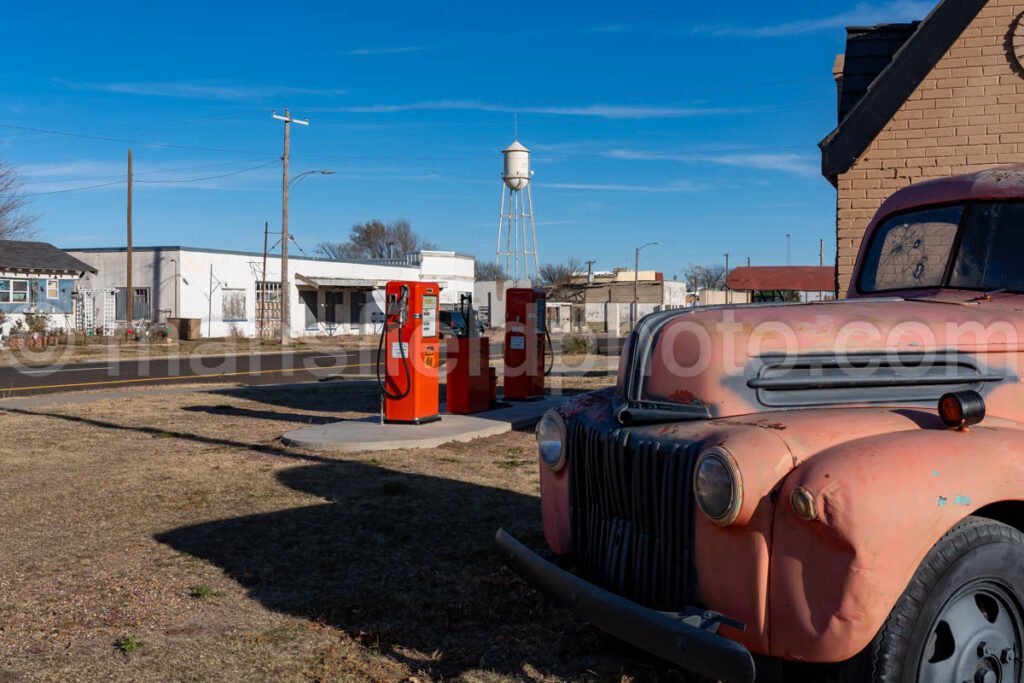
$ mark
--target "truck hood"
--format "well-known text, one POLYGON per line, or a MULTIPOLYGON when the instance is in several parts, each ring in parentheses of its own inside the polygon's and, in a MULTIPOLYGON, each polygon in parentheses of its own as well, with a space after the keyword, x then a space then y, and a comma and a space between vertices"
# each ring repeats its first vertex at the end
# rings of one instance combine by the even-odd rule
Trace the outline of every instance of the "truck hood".
POLYGON ((988 394, 1001 385, 1018 384, 1017 353, 1024 338, 1024 317, 1019 312, 972 303, 891 299, 863 299, 813 304, 776 304, 688 309, 656 313, 641 320, 625 345, 618 376, 619 418, 624 424, 663 421, 665 414, 677 413, 677 419, 736 416, 769 410, 846 405, 909 405, 933 407, 940 396, 949 391, 972 389, 988 394))

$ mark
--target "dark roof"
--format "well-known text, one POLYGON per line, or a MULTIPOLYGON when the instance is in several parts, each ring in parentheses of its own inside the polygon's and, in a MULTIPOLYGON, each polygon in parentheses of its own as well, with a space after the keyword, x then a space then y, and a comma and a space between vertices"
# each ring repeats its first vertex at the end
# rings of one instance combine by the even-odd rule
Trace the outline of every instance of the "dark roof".
POLYGON ((797 266, 763 266, 759 267, 737 267, 730 272, 727 281, 727 287, 732 290, 747 291, 798 291, 802 292, 833 291, 835 287, 835 269, 831 267, 797 266))
POLYGON ((96 269, 50 244, 43 242, 0 240, 0 270, 26 271, 63 272, 86 272, 97 273, 96 269))
MULTIPOLYGON (((838 127, 821 142, 823 175, 831 179, 850 169, 855 161, 867 148, 985 6, 989 0, 941 0, 934 10, 918 26, 891 58, 889 62, 850 107, 839 121, 838 127)), ((870 47, 872 40, 864 38, 865 47, 870 47)), ((861 50, 859 44, 854 50, 861 50)))
POLYGON ((839 97, 838 121, 842 121, 850 111, 868 91, 869 87, 891 62, 894 56, 915 31, 920 22, 904 24, 888 24, 871 27, 847 27, 847 39, 839 97))

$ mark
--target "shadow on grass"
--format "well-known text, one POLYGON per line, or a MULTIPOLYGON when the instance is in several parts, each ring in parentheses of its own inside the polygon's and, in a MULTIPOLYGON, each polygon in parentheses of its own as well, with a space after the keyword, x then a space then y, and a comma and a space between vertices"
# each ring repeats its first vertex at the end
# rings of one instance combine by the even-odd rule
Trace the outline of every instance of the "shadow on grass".
POLYGON ((183 527, 155 536, 158 541, 219 566, 266 608, 339 627, 363 644, 436 679, 448 679, 473 670, 489 670, 515 677, 528 677, 530 668, 548 675, 591 678, 601 669, 613 677, 625 664, 599 655, 597 636, 522 583, 503 566, 493 544, 494 529, 503 525, 535 548, 543 545, 537 498, 501 489, 441 478, 397 472, 351 461, 295 468, 277 474, 283 484, 326 500, 324 504, 183 527))
POLYGON ((453 678, 472 670, 489 670, 515 677, 534 677, 530 669, 548 676, 608 680, 629 672, 633 679, 679 680, 674 672, 628 663, 600 652, 602 646, 594 633, 521 582, 501 562, 493 546, 494 529, 503 525, 534 548, 543 545, 537 498, 510 491, 442 478, 397 472, 354 462, 336 462, 328 465, 300 466, 277 474, 284 485, 325 499, 324 504, 183 527, 155 536, 158 541, 218 566, 248 590, 250 596, 269 609, 341 628, 365 646, 438 679, 453 678))
POLYGON ((492 671, 519 679, 559 677, 574 680, 683 681, 678 673, 644 659, 631 660, 515 576, 503 565, 493 543, 494 531, 502 525, 531 547, 543 547, 538 498, 507 490, 439 477, 393 471, 360 462, 339 461, 277 447, 143 427, 130 427, 97 419, 10 408, 14 413, 221 446, 307 463, 276 473, 282 484, 324 500, 321 504, 186 526, 155 535, 156 541, 216 565, 248 591, 249 596, 268 609, 336 627, 368 649, 438 680, 451 679, 472 671, 492 671))
POLYGON ((338 422, 340 418, 320 415, 302 414, 278 412, 267 410, 254 410, 226 405, 194 405, 181 408, 188 412, 203 413, 227 417, 244 417, 263 420, 273 420, 304 425, 320 425, 338 422))

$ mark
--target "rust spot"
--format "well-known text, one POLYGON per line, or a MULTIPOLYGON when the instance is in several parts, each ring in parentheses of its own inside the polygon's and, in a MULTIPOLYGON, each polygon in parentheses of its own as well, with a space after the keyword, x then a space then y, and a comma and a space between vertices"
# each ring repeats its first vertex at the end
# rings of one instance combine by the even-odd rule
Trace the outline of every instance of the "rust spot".
POLYGON ((669 400, 677 403, 689 405, 702 405, 702 402, 691 392, 687 390, 677 390, 669 396, 669 400))

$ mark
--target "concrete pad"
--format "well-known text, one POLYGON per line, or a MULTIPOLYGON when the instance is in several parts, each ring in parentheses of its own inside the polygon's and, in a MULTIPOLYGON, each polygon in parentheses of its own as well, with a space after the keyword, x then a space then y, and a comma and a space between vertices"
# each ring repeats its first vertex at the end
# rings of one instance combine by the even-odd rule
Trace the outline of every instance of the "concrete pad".
POLYGON ((513 402, 508 406, 473 415, 447 415, 442 404, 442 420, 422 425, 381 424, 379 416, 375 416, 289 431, 282 438, 286 444, 304 449, 345 453, 384 450, 415 449, 429 449, 454 441, 464 442, 483 437, 496 435, 531 426, 548 410, 568 399, 563 396, 548 396, 541 400, 530 402, 513 402))

